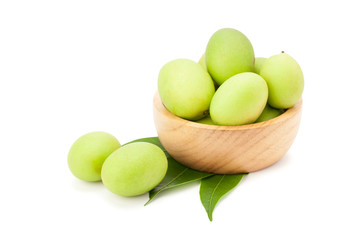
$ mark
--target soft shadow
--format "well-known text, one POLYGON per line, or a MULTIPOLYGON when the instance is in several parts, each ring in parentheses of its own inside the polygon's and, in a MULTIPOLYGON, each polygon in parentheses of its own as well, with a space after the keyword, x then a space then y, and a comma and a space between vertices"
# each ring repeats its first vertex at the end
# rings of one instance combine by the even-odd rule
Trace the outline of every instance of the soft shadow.
POLYGON ((148 200, 148 193, 143 194, 138 196, 128 197, 119 196, 105 189, 103 193, 104 200, 112 205, 120 208, 124 210, 135 208, 139 208, 139 206, 143 206, 148 200))
POLYGON ((123 209, 130 208, 138 208, 139 206, 143 206, 148 200, 148 193, 143 194, 138 196, 130 197, 125 197, 119 196, 111 192, 105 187, 101 181, 95 182, 89 182, 83 181, 76 179, 74 179, 71 183, 74 189, 80 192, 98 192, 101 197, 101 194, 104 198, 104 200, 112 205, 123 209))
POLYGON ((291 162, 292 158, 292 154, 288 152, 288 153, 285 154, 279 161, 272 165, 262 170, 257 171, 257 173, 263 172, 261 173, 263 173, 267 171, 278 171, 282 169, 287 167, 291 162))
MULTIPOLYGON (((188 183, 178 186, 168 189, 165 190, 160 192, 148 203, 146 204, 148 205, 157 200, 158 199, 165 197, 167 195, 171 195, 177 193, 175 192, 180 192, 184 190, 182 189, 188 189, 192 188, 196 186, 198 186, 199 189, 200 187, 200 180, 199 180, 192 182, 188 183)), ((148 200, 149 199, 145 200, 148 201, 148 200)))
POLYGON ((73 179, 73 180, 71 184, 77 191, 86 192, 92 192, 102 190, 100 189, 104 188, 104 187, 101 181, 95 182, 88 182, 77 179, 73 179))

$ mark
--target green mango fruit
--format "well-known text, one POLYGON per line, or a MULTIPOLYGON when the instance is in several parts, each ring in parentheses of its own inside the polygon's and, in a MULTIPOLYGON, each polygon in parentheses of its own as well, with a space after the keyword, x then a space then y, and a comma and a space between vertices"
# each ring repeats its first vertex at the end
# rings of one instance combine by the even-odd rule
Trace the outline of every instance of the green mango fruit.
POLYGON ((262 67, 260 74, 265 80, 267 83, 269 91, 269 95, 268 104, 275 108, 282 109, 286 109, 291 107, 295 105, 301 98, 304 87, 304 79, 302 71, 298 63, 292 57, 287 54, 282 52, 269 58, 262 67))
POLYGON ((215 91, 215 88, 212 80, 209 74, 205 71, 201 65, 193 61, 186 59, 177 59, 165 64, 160 71, 158 79, 158 91, 163 104, 168 110, 177 116, 191 120, 197 120, 202 118, 207 115, 210 103, 215 91))
POLYGON ((274 118, 284 113, 284 110, 282 109, 277 109, 273 108, 267 104, 266 105, 263 111, 259 117, 255 122, 261 122, 269 120, 274 118))
POLYGON ((82 180, 87 181, 101 181, 101 170, 104 162, 107 157, 116 150, 120 148, 121 146, 118 140, 113 136, 105 132, 92 132, 82 136, 75 141, 70 150, 68 154, 68 165, 73 175, 82 180))
POLYGON ((195 122, 199 123, 211 125, 216 125, 212 120, 210 116, 208 116, 204 118, 197 121, 195 122))
POLYGON ((230 78, 219 87, 214 96, 211 102, 210 109, 210 115, 212 120, 219 125, 239 125, 253 123, 261 114, 266 104, 268 95, 268 89, 265 80, 257 74, 248 72, 238 74, 230 78))
POLYGON ((219 30, 213 34, 208 43, 205 54, 205 58, 207 69, 214 81, 219 85, 220 85, 228 79, 233 76, 239 73, 246 72, 254 72, 254 51, 252 46, 249 40, 244 34, 237 30, 229 28, 225 28, 219 30))
POLYGON ((256 57, 255 60, 254 67, 254 71, 256 74, 260 74, 261 69, 263 65, 267 59, 267 58, 260 57, 256 57))
POLYGON ((106 160, 103 166, 101 174, 103 183, 107 189, 116 194, 122 196, 134 196, 143 194, 149 191, 159 184, 165 176, 168 166, 166 155, 159 147, 153 144, 144 142, 138 142, 136 143, 131 143, 126 145, 112 153, 106 160))

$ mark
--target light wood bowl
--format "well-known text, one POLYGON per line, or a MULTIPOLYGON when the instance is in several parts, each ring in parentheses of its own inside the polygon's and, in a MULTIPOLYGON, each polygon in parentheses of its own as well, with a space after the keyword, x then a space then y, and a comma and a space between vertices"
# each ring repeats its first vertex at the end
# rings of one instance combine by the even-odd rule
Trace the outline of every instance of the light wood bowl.
POLYGON ((293 107, 289 109, 279 116, 273 119, 259 123, 237 126, 222 126, 202 124, 180 118, 169 112, 162 103, 158 93, 156 93, 153 101, 154 120, 160 141, 171 156, 178 161, 188 167, 196 170, 220 174, 232 174, 252 172, 263 169, 279 161, 288 150, 292 144, 296 136, 300 124, 302 104, 301 100, 293 107))

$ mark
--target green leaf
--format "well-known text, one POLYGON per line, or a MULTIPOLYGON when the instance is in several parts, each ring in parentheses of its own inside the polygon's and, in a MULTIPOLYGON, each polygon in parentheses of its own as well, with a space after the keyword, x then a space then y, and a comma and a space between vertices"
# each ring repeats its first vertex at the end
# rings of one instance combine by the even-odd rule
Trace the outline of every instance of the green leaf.
POLYGON ((214 175, 212 173, 200 172, 189 168, 181 164, 169 155, 165 149, 160 142, 158 137, 151 137, 149 138, 144 138, 132 141, 126 144, 137 142, 147 142, 152 143, 160 147, 165 153, 167 157, 168 161, 168 169, 166 174, 164 178, 159 185, 149 192, 149 200, 145 205, 147 204, 156 196, 161 192, 168 189, 179 186, 198 180, 214 175))
POLYGON ((129 143, 142 142, 146 142, 154 144, 161 148, 164 151, 166 151, 164 147, 162 145, 158 137, 149 137, 147 138, 143 138, 135 140, 132 141, 125 144, 123 145, 131 144, 129 143))
POLYGON ((156 195, 162 191, 188 183, 208 177, 213 175, 212 173, 200 172, 189 168, 179 163, 174 159, 170 156, 168 158, 168 169, 166 174, 164 178, 160 183, 160 184, 150 191, 149 196, 149 200, 145 205, 149 203, 156 195))
POLYGON ((241 180, 245 174, 238 174, 236 175, 215 175, 201 180, 200 191, 200 198, 203 205, 208 215, 209 220, 212 221, 212 214, 215 207, 218 201, 227 193, 235 187, 236 187, 241 180))

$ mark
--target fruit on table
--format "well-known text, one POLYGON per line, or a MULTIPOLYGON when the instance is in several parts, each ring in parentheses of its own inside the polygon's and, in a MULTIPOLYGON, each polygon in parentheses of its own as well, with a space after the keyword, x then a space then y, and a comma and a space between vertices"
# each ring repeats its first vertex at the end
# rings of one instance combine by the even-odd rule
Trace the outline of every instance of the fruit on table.
POLYGON ((273 108, 267 104, 266 105, 263 111, 259 117, 255 122, 261 122, 269 120, 278 116, 285 112, 284 111, 283 109, 277 109, 273 108))
POLYGON ((248 72, 238 74, 230 78, 219 87, 214 96, 211 102, 210 109, 210 115, 212 120, 219 125, 239 125, 253 123, 261 114, 266 104, 268 96, 268 89, 265 80, 257 74, 248 72))
POLYGON ((138 142, 136 143, 131 143, 126 145, 112 153, 106 160, 103 166, 101 174, 103 183, 111 192, 121 196, 134 196, 143 194, 151 190, 161 182, 166 173, 168 165, 167 159, 165 153, 157 146, 153 144, 144 142, 138 142))
POLYGON ((204 118, 197 121, 195 122, 199 123, 211 125, 216 125, 212 120, 210 116, 208 116, 204 118))
POLYGON ((267 59, 268 58, 260 57, 256 57, 255 59, 254 68, 254 72, 258 74, 260 74, 261 69, 263 65, 267 59))
POLYGON ((298 63, 290 56, 283 52, 269 58, 263 65, 260 74, 265 80, 267 83, 269 91, 269 95, 268 104, 275 108, 283 109, 289 108, 293 106, 298 102, 301 97, 303 91, 304 85, 304 79, 302 71, 298 63))
POLYGON ((252 72, 254 69, 254 51, 252 46, 249 40, 244 34, 237 30, 229 28, 225 28, 219 30, 213 34, 208 43, 206 48, 205 57, 207 69, 214 81, 220 85, 228 79, 233 76, 239 73, 246 72, 252 72))
POLYGON ((197 120, 207 115, 210 103, 215 91, 215 88, 212 79, 209 74, 205 71, 201 65, 191 60, 185 59, 177 59, 165 64, 160 71, 158 79, 158 89, 160 97, 165 107, 174 114, 180 117, 191 120, 197 120))
POLYGON ((106 158, 113 152, 121 147, 119 141, 113 136, 105 132, 92 132, 82 136, 75 141, 70 150, 68 154, 68 165, 73 175, 82 180, 89 181, 101 181, 101 169, 106 158))

